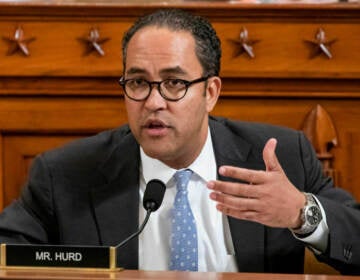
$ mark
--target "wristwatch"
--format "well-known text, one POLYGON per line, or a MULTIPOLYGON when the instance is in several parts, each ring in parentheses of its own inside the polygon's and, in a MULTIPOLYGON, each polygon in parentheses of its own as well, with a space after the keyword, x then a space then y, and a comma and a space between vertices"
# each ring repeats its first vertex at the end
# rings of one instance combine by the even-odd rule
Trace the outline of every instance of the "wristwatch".
POLYGON ((319 206, 311 193, 304 193, 306 200, 305 206, 301 209, 301 213, 300 215, 302 222, 302 226, 298 228, 292 230, 295 234, 302 235, 308 235, 313 232, 314 232, 317 227, 320 223, 322 219, 322 215, 321 210, 319 206))

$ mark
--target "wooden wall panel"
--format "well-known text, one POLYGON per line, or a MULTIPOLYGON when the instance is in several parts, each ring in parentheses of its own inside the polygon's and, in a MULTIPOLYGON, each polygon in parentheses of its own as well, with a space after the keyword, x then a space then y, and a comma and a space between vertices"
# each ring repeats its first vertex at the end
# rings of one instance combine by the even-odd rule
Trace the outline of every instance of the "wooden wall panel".
POLYGON ((350 130, 345 133, 344 144, 348 147, 339 157, 338 163, 342 168, 341 170, 345 171, 341 174, 340 174, 342 182, 348 188, 345 188, 356 196, 359 201, 360 199, 360 179, 359 173, 360 159, 358 155, 360 155, 360 131, 350 130), (340 156, 342 156, 341 159, 343 160, 340 160, 340 156))
POLYGON ((349 23, 345 24, 315 23, 299 23, 285 24, 272 19, 271 22, 267 22, 268 19, 250 22, 239 19, 239 22, 221 23, 215 25, 219 33, 223 35, 221 39, 223 48, 223 74, 230 77, 255 77, 260 75, 263 77, 301 77, 359 77, 360 65, 352 62, 360 60, 360 53, 344 52, 350 44, 356 48, 360 49, 360 29, 356 25, 349 23), (324 31, 327 37, 326 41, 337 40, 328 48, 333 55, 333 59, 327 59, 322 56, 319 56, 309 59, 313 52, 313 47, 304 41, 316 41, 315 37, 320 27, 324 31), (249 40, 258 40, 252 47, 255 56, 253 60, 245 53, 237 57, 238 48, 232 40, 239 40, 240 34, 243 27, 247 29, 249 40))
POLYGON ((123 102, 122 97, 112 98, 99 96, 94 98, 76 97, 65 98, 61 97, 48 98, 44 97, 6 97, 0 98, 0 130, 7 132, 22 132, 26 131, 33 132, 53 133, 59 131, 64 133, 95 132, 104 129, 115 127, 122 123, 125 123, 127 118, 123 102))
MULTIPOLYGON (((25 60, 23 55, 9 55, 2 58, 0 74, 6 76, 31 76, 35 75, 58 76, 101 76, 118 75, 120 78, 122 65, 121 60, 121 39, 123 32, 129 25, 129 23, 96 21, 88 19, 72 20, 70 28, 68 20, 58 20, 44 17, 44 19, 32 18, 28 18, 18 21, 2 21, 0 25, 0 34, 5 37, 12 37, 17 28, 21 27, 24 32, 24 38, 35 38, 35 40, 27 44, 30 54, 25 60), (95 27, 99 30, 100 38, 110 38, 102 46, 106 56, 98 55, 95 51, 86 56, 87 45, 78 38, 88 38, 90 30, 95 27), (22 67, 12 67, 18 64, 22 67)), ((5 43, 0 44, 0 53, 7 53, 9 47, 9 43, 5 43)))

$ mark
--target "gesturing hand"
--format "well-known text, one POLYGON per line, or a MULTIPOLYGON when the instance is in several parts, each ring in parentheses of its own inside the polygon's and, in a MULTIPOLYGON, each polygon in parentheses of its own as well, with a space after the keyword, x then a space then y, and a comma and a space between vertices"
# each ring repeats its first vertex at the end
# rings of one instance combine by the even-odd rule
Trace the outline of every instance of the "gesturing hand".
POLYGON ((210 195, 211 199, 217 202, 217 209, 227 215, 240 219, 257 222, 271 227, 296 228, 301 225, 300 214, 300 209, 305 205, 305 196, 290 182, 278 161, 275 151, 277 141, 273 138, 268 140, 263 150, 263 159, 266 167, 266 171, 260 170, 253 170, 229 166, 220 166, 219 173, 223 176, 230 177, 244 181, 249 183, 243 183, 218 181, 208 181, 207 187, 213 191, 210 195))

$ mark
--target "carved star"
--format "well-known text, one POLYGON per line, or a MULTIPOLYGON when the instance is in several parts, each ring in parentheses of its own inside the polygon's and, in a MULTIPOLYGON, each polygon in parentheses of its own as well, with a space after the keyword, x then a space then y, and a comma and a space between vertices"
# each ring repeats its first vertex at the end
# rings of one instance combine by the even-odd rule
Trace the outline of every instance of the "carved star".
POLYGON ((30 55, 27 44, 31 43, 33 41, 37 39, 34 37, 28 38, 24 38, 24 32, 20 25, 15 31, 13 38, 3 37, 3 41, 4 40, 10 43, 10 45, 9 50, 8 50, 6 55, 12 55, 19 51, 26 56, 30 55))
POLYGON ((322 54, 325 54, 328 59, 332 59, 332 55, 330 49, 332 44, 334 44, 337 40, 338 39, 333 39, 327 42, 326 35, 323 29, 319 28, 319 29, 315 36, 315 40, 304 40, 306 43, 310 45, 313 50, 312 54, 310 55, 310 59, 322 54))
POLYGON ((103 50, 101 45, 111 39, 109 38, 104 38, 100 39, 99 31, 95 28, 91 28, 88 37, 84 38, 77 38, 81 41, 87 44, 87 49, 84 54, 85 55, 89 55, 92 51, 96 51, 99 55, 104 56, 105 54, 104 50, 103 50))
POLYGON ((230 40, 234 43, 240 47, 241 48, 238 48, 235 54, 235 57, 242 55, 244 52, 251 58, 255 58, 255 55, 253 49, 253 45, 254 45, 260 41, 261 40, 253 40, 249 39, 249 37, 247 29, 243 27, 239 35, 239 39, 235 40, 230 40))

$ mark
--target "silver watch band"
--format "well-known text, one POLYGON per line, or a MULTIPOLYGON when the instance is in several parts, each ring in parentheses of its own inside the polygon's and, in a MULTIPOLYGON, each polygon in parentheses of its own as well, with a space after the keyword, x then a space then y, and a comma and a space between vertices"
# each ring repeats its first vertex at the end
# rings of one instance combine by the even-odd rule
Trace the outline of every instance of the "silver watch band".
POLYGON ((302 226, 299 228, 295 229, 291 229, 293 233, 297 234, 298 235, 308 235, 315 231, 322 218, 320 207, 318 205, 315 199, 312 194, 303 192, 304 193, 306 200, 305 206, 301 209, 301 214, 300 212, 302 222, 302 226))

